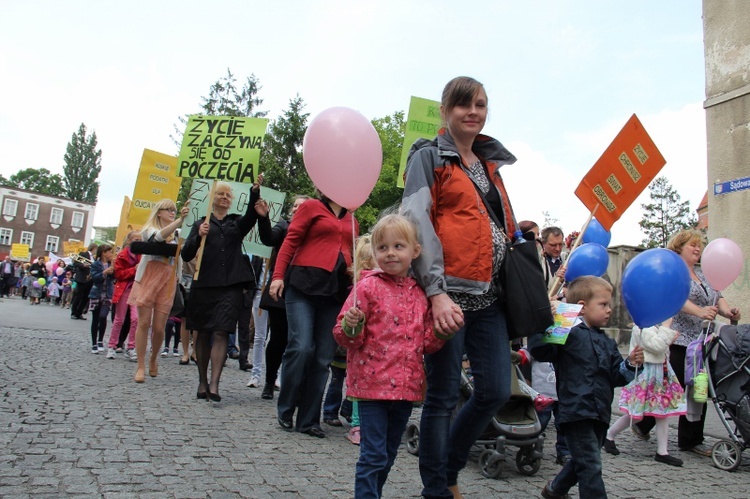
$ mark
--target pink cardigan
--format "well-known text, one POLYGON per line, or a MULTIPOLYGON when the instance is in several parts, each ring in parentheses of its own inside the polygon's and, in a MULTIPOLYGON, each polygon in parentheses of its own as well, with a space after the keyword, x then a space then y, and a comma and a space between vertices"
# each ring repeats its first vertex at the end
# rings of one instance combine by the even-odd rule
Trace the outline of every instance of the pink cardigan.
POLYGON ((418 401, 423 399, 426 383, 423 360, 423 354, 437 351, 444 345, 444 341, 437 338, 434 333, 431 310, 425 294, 412 277, 393 277, 379 270, 364 272, 356 287, 357 303, 365 315, 364 329, 351 338, 344 331, 341 324, 345 313, 354 305, 354 289, 339 314, 333 335, 339 344, 347 349, 347 395, 360 399, 418 401))

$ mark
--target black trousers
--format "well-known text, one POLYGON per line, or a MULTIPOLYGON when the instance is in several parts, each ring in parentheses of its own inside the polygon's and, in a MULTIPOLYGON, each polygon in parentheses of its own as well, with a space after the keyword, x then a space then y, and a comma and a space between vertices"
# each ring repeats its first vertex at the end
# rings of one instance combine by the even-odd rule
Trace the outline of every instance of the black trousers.
POLYGON ((90 292, 93 285, 92 281, 84 283, 76 283, 76 287, 72 301, 71 310, 71 316, 78 317, 82 317, 87 313, 88 299, 89 292, 90 292))
POLYGON ((266 380, 266 384, 274 384, 276 380, 278 371, 282 362, 282 358, 288 342, 288 326, 286 310, 282 308, 268 308, 268 317, 270 338, 267 343, 265 354, 266 380))
MULTIPOLYGON (((678 447, 683 450, 687 450, 703 443, 704 437, 704 427, 706 418, 707 404, 704 404, 701 417, 699 421, 691 422, 684 416, 679 416, 678 429, 678 447)), ((686 347, 679 345, 670 345, 670 363, 677 377, 684 389, 686 347)), ((645 435, 655 426, 655 418, 649 416, 644 418, 636 424, 645 435)))
POLYGON ((247 363, 251 344, 250 323, 252 319, 252 310, 253 302, 256 291, 253 290, 243 292, 243 305, 239 315, 237 329, 237 341, 239 345, 239 361, 242 365, 247 363))

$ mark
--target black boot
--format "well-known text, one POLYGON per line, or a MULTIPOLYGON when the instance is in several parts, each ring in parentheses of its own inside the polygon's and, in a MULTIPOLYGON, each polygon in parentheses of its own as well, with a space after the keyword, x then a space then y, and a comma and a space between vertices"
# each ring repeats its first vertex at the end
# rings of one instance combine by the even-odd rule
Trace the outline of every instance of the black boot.
POLYGON ((270 383, 267 382, 264 386, 261 396, 262 399, 271 400, 274 398, 274 382, 270 382, 270 383))

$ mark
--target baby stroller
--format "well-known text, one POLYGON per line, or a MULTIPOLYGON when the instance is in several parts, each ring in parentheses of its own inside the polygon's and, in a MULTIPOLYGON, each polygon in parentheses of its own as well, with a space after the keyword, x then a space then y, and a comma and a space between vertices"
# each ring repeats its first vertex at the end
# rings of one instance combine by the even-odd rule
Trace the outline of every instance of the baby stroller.
POLYGON ((734 471, 742 463, 742 453, 750 444, 750 324, 737 325, 722 325, 717 332, 704 346, 704 365, 708 364, 708 393, 721 420, 729 435, 729 439, 722 439, 713 445, 711 455, 713 464, 723 470, 734 471), (730 425, 730 421, 734 423, 734 430, 730 425))
MULTIPOLYGON (((522 376, 519 366, 514 363, 511 369, 511 396, 508 402, 501 408, 474 445, 479 453, 478 462, 482 475, 488 478, 498 478, 502 472, 501 464, 506 461, 505 446, 519 447, 516 456, 516 466, 521 474, 529 476, 534 475, 540 469, 543 452, 544 437, 540 423, 531 398, 519 388, 519 376, 522 376)), ((456 413, 473 393, 474 387, 466 368, 461 370, 460 395, 456 413)), ((410 424, 406 430, 406 446, 409 453, 415 455, 419 454, 419 428, 417 424, 410 424)))

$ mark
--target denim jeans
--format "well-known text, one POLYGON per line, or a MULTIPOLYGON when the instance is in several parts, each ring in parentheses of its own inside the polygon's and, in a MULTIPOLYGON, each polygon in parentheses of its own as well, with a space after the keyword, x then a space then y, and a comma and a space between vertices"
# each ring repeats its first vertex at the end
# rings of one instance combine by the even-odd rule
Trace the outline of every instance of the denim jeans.
POLYGON ((346 369, 332 365, 330 367, 331 377, 323 404, 323 415, 324 419, 338 419, 339 414, 346 418, 351 417, 352 411, 352 402, 346 399, 342 403, 343 394, 342 390, 346 375, 346 369))
POLYGON ((543 411, 537 413, 543 431, 545 431, 553 414, 555 418, 554 425, 555 426, 557 439, 555 444, 557 457, 559 458, 565 456, 570 455, 564 436, 564 431, 558 423, 558 403, 557 401, 543 411))
POLYGON ((419 469, 424 487, 422 493, 423 497, 450 498, 454 497, 447 487, 456 484, 458 472, 466 465, 470 448, 498 411, 510 397, 510 351, 505 318, 498 304, 494 303, 485 309, 464 312, 464 326, 441 350, 425 356, 427 372, 427 392, 422 412, 420 431, 419 469), (474 380, 474 392, 451 423, 451 416, 458 402, 461 362, 464 351, 469 359, 474 380))
POLYGON ((572 459, 567 462, 551 483, 551 490, 557 494, 566 494, 578 482, 579 496, 583 498, 606 498, 607 496, 602 474, 601 450, 608 427, 604 422, 591 419, 561 424, 572 459))
POLYGON ((355 499, 381 498, 383 486, 394 462, 408 421, 412 411, 413 403, 406 401, 385 401, 362 400, 358 402, 360 414, 360 455, 356 466, 355 485, 355 499))
POLYGON ((328 374, 328 367, 333 359, 336 347, 336 343, 333 337, 333 328, 342 304, 331 297, 315 296, 308 295, 291 286, 286 289, 285 301, 288 324, 288 343, 282 359, 281 382, 277 408, 279 419, 291 420, 297 408, 296 431, 305 431, 320 424, 321 405, 328 374))

